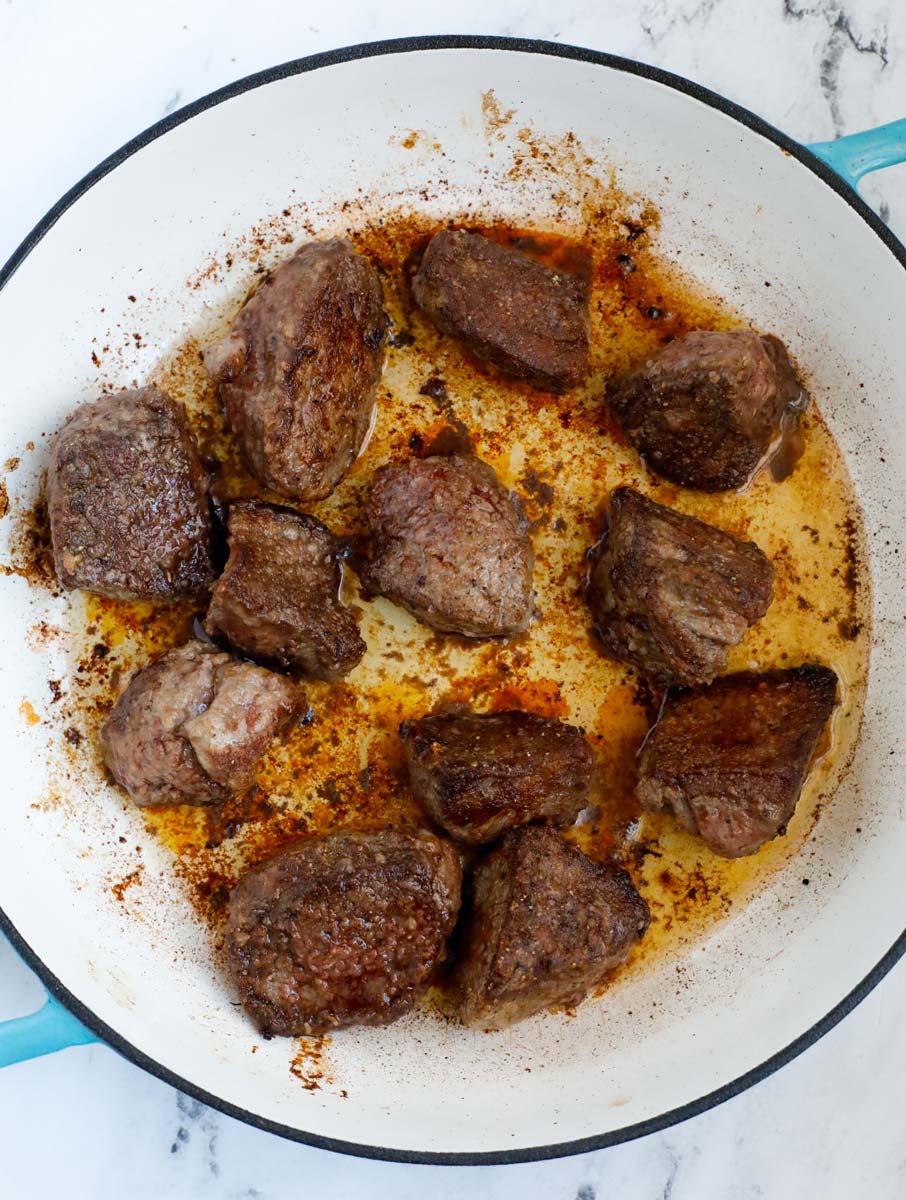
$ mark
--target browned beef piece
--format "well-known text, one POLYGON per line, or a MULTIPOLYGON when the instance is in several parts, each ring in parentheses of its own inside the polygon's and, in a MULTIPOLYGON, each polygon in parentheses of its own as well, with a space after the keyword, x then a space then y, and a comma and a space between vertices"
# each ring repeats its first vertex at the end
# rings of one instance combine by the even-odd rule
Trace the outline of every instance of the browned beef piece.
POLYGON ((726 667, 728 649, 740 642, 749 627, 764 615, 773 599, 773 565, 756 545, 655 503, 630 488, 619 488, 611 494, 609 526, 590 576, 588 600, 603 647, 610 657, 630 663, 660 683, 692 684, 709 681, 726 667))
POLYGON ((558 721, 518 710, 484 714, 458 709, 401 725, 413 793, 435 822, 460 841, 477 844, 489 842, 510 827, 542 818, 562 825, 571 823, 590 802, 593 768, 590 747, 579 729, 558 721))
POLYGON ((487 464, 467 454, 444 457, 435 456, 386 466, 376 472, 368 506, 371 541, 369 550, 356 565, 366 589, 386 596, 435 628, 475 638, 512 634, 526 629, 532 613, 533 552, 522 511, 487 464))
POLYGON ((710 685, 669 698, 640 755, 637 795, 644 809, 670 808, 687 831, 698 834, 714 852, 730 859, 750 854, 784 831, 796 807, 813 756, 835 703, 837 676, 827 667, 809 665, 793 669, 725 676, 710 685))
POLYGON ((672 341, 637 370, 608 384, 606 396, 608 405, 619 420, 631 444, 639 450, 653 471, 682 485, 709 491, 722 491, 744 485, 765 456, 779 430, 783 413, 802 411, 809 399, 798 379, 782 342, 772 336, 760 336, 751 331, 725 332, 696 331, 672 341))
POLYGON ((118 699, 100 734, 106 762, 115 779, 139 806, 178 804, 204 805, 218 802, 248 790, 255 782, 255 766, 272 741, 304 707, 304 696, 288 679, 219 651, 208 643, 195 640, 173 650, 137 673, 118 699))
POLYGON ((381 284, 375 267, 343 240, 308 243, 264 278, 236 317, 229 336, 205 350, 205 367, 216 382, 249 469, 263 486, 291 498, 307 501, 326 497, 343 477, 364 443, 372 418, 375 390, 383 366, 385 322, 381 284))
POLYGON ((299 842, 253 869, 239 881, 230 898, 225 948, 244 1008, 264 1035, 296 1036, 317 1033, 355 1024, 384 1025, 408 1013, 442 955, 459 908, 461 879, 459 857, 452 845, 427 833, 385 830, 367 833, 333 833, 299 842))
POLYGON ((229 508, 229 560, 213 591, 205 627, 211 634, 220 634, 242 654, 326 680, 336 680, 356 666, 366 649, 353 614, 340 603, 341 565, 336 542, 330 531, 315 518, 256 500, 236 501, 229 508))
POLYGON ((412 286, 416 303, 442 331, 464 342, 473 353, 507 373, 544 389, 559 391, 579 384, 589 367, 588 282, 573 275, 541 265, 517 249, 508 248, 477 233, 462 231, 442 231, 431 238, 412 286))
POLYGON ((47 501, 57 575, 65 588, 81 588, 115 598, 157 600, 193 597, 205 591, 213 578, 211 555, 211 520, 206 476, 183 408, 153 386, 104 396, 79 408, 56 435, 52 447, 47 482, 47 501))
POLYGON ((458 975, 461 1018, 468 1024, 498 1029, 552 1007, 576 1005, 625 960, 634 942, 645 932, 649 922, 649 909, 623 870, 595 862, 546 826, 525 826, 513 830, 474 868, 472 899, 458 975))

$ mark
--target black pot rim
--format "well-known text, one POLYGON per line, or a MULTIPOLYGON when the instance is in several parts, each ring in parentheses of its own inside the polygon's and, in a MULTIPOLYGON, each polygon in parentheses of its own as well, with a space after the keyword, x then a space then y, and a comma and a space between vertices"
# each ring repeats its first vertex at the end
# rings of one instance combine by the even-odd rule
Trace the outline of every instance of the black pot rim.
MULTIPOLYGON (((591 63, 649 79, 692 97, 725 114, 770 141, 803 164, 849 204, 906 269, 906 248, 849 185, 810 151, 745 108, 696 83, 659 68, 603 52, 541 40, 491 36, 441 35, 401 38, 360 44, 296 59, 246 77, 210 93, 157 122, 102 161, 59 199, 24 239, 0 271, 0 290, 62 215, 97 182, 145 146, 196 115, 245 92, 288 77, 325 67, 383 55, 450 49, 502 51, 539 54, 591 63)), ((590 1152, 658 1132, 719 1105, 771 1075, 825 1035, 864 999, 906 952, 905 930, 866 977, 817 1023, 763 1063, 703 1097, 641 1122, 598 1135, 543 1146, 476 1152, 431 1152, 374 1146, 318 1135, 272 1121, 216 1096, 160 1064, 127 1041, 70 992, 25 941, 1 908, 0 928, 49 991, 106 1044, 149 1073, 207 1105, 252 1126, 315 1147, 364 1158, 415 1164, 450 1165, 484 1165, 525 1163, 590 1152)))

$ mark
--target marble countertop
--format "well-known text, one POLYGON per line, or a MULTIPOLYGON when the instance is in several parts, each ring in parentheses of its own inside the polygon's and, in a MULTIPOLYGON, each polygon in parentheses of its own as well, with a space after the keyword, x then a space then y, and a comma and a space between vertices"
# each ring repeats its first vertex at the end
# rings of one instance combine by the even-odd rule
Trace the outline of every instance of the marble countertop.
MULTIPOLYGON (((295 57, 356 42, 421 33, 453 32, 533 36, 602 49, 668 67, 740 102, 802 141, 823 139, 906 116, 906 4, 901 0, 597 0, 567 0, 554 6, 533 0, 466 0, 442 16, 416 0, 352 0, 334 5, 262 0, 237 16, 215 0, 94 0, 76 8, 60 0, 0 0, 0 159, 7 164, 0 200, 0 263, 63 192, 108 153, 161 116, 235 78, 295 57)), ((543 1200, 651 1200, 822 1197, 826 1200, 906 1196, 906 963, 901 963, 844 1023, 781 1072, 719 1108, 658 1135, 587 1156, 524 1166, 476 1168, 410 1167, 351 1159, 300 1146, 245 1126, 179 1094, 102 1046, 81 1047, 0 1072, 0 1115, 4 1196, 106 1198, 190 1197, 201 1200, 368 1197, 406 1200, 417 1197, 543 1200)), ((27 1012, 41 1001, 38 983, 0 938, 0 1019, 27 1012)), ((905 165, 867 180, 862 194, 906 241, 906 169, 905 165)))

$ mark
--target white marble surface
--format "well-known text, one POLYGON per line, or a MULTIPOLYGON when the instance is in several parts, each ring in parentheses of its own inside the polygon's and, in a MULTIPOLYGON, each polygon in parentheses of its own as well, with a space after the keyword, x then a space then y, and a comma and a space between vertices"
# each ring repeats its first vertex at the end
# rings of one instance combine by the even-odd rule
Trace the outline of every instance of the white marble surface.
MULTIPOLYGON (((906 5, 903 0, 565 0, 464 0, 448 12, 432 12, 417 0, 358 0, 326 6, 301 0, 261 0, 241 7, 211 0, 90 0, 76 7, 59 0, 0 0, 0 160, 4 165, 0 202, 0 262, 58 196, 109 152, 160 116, 235 78, 293 57, 360 41, 429 32, 493 33, 542 37, 600 48, 664 66, 710 86, 760 113, 800 140, 816 140, 906 116, 906 5)), ((3 1152, 1 1195, 12 1197, 192 1197, 200 1200, 368 1197, 404 1200, 421 1196, 588 1200, 619 1195, 623 1200, 822 1197, 826 1200, 906 1197, 906 964, 902 963, 842 1025, 778 1074, 728 1104, 664 1133, 588 1156, 529 1166, 482 1168, 409 1167, 348 1159, 282 1141, 206 1109, 99 1046, 74 1049, 0 1072, 0 1146, 3 1152)), ((0 1019, 26 1012, 41 999, 35 980, 0 940, 0 1019)), ((865 195, 906 240, 906 166, 866 182, 865 195)))

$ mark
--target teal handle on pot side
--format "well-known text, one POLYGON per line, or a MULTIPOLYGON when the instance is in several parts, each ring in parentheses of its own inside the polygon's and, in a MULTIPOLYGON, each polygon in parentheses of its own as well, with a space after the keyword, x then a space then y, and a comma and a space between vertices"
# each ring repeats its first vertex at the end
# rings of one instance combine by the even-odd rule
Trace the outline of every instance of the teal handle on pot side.
POLYGON ((47 993, 44 1005, 36 1012, 0 1023, 0 1067, 39 1057, 72 1046, 96 1042, 100 1040, 51 995, 47 993))
POLYGON ((826 163, 854 189, 865 174, 880 169, 906 162, 906 119, 901 119, 879 127, 845 136, 833 141, 810 144, 807 148, 826 163))
MULTIPOLYGON (((47 994, 44 1005, 34 1013, 0 1023, 0 1067, 38 1057, 72 1046, 97 1042, 98 1038, 52 996, 47 994)), ((876 128, 843 137, 834 141, 810 144, 807 148, 826 163, 854 189, 864 175, 875 170, 906 162, 906 118, 876 128)))

